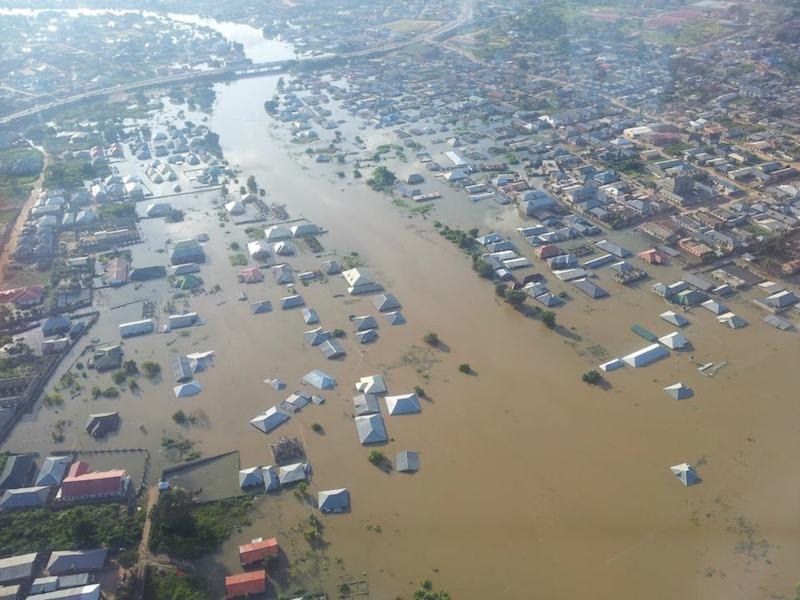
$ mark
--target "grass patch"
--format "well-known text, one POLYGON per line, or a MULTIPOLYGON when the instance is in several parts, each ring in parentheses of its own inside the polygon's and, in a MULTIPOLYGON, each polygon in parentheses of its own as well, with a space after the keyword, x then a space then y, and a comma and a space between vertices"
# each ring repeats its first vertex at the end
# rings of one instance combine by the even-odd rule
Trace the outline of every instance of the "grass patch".
POLYGON ((118 504, 104 504, 79 506, 58 510, 39 508, 0 514, 0 552, 4 555, 56 549, 63 550, 85 549, 101 547, 122 551, 136 548, 141 540, 143 521, 144 516, 142 512, 129 514, 125 508, 118 504))
POLYGON ((152 532, 151 551, 165 553, 177 558, 194 559, 214 551, 237 529, 249 524, 248 514, 253 502, 250 497, 238 497, 199 505, 194 503, 188 493, 177 488, 162 493, 152 512, 151 519, 152 532))
POLYGON ((192 573, 165 571, 157 571, 149 566, 145 584, 144 597, 150 600, 212 600, 212 596, 208 589, 206 580, 202 577, 192 573))

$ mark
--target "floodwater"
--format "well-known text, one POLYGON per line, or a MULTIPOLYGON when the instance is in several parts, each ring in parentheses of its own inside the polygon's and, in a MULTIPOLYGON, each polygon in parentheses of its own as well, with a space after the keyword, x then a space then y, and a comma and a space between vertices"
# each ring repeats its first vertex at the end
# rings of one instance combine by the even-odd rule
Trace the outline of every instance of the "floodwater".
POLYGON ((221 34, 230 41, 242 44, 245 49, 245 56, 256 63, 291 59, 296 57, 293 47, 289 44, 278 40, 264 38, 261 30, 248 24, 222 21, 194 14, 166 13, 125 9, 92 9, 88 8, 70 9, 48 9, 12 8, 0 7, 0 16, 7 15, 34 16, 44 13, 62 13, 72 17, 87 16, 137 14, 150 18, 166 18, 178 22, 211 29, 221 34))
MULTIPOLYGON (((560 329, 551 331, 497 301, 491 285, 477 278, 461 252, 434 232, 433 221, 512 234, 523 223, 510 209, 471 203, 446 187, 429 220, 411 216, 365 186, 336 178, 337 165, 315 165, 283 140, 263 111, 263 101, 274 93, 276 79, 267 77, 220 85, 210 127, 219 133, 225 157, 268 189, 270 201, 285 202, 293 217, 305 217, 330 231, 320 239, 328 254, 357 252, 377 279, 400 298, 408 325, 391 328, 379 317, 381 339, 373 345, 357 346, 348 335, 345 361, 328 361, 303 342, 300 311, 280 311, 276 301, 287 293, 270 279, 246 288, 250 299, 269 298, 277 309, 266 315, 250 316, 247 304, 236 300, 241 289, 228 262, 227 243, 247 241, 242 227, 218 226, 208 193, 175 198, 173 204, 188 211, 184 224, 142 221, 146 243, 132 248, 137 265, 166 261, 166 241, 208 232, 206 288, 218 283, 223 291, 187 299, 205 322, 187 335, 159 334, 124 341, 127 358, 158 360, 164 369, 163 380, 113 400, 72 400, 59 412, 41 407, 14 431, 6 446, 13 450, 48 448, 50 427, 60 419, 74 422, 61 449, 105 446, 81 432, 88 413, 119 409, 123 428, 107 445, 151 448, 154 474, 170 462, 158 453, 161 436, 185 435, 206 457, 239 448, 242 467, 271 463, 268 443, 281 435, 301 437, 315 472, 310 492, 347 486, 352 494, 352 513, 323 518, 327 548, 308 558, 306 541, 293 529, 312 509, 289 492, 263 498, 252 525, 233 535, 220 553, 207 560, 209 573, 238 572, 236 546, 254 537, 278 535, 291 566, 291 585, 334 592, 339 581, 367 580, 371 598, 409 597, 417 582, 428 577, 457 598, 749 598, 790 595, 797 580, 792 570, 800 555, 797 518, 800 484, 798 448, 797 334, 774 331, 760 321, 760 313, 743 298, 724 301, 751 324, 738 332, 723 327, 703 308, 692 310, 684 333, 694 346, 648 367, 609 373, 610 390, 582 384, 580 374, 604 361, 648 345, 628 330, 635 322, 662 335, 673 329, 656 316, 668 308, 645 284, 636 289, 614 283, 607 269, 598 269, 599 283, 613 295, 602 301, 590 301, 568 285, 549 280, 554 291, 568 291, 573 298, 557 312, 560 329), (413 475, 387 474, 371 465, 355 434, 351 400, 358 377, 384 371, 392 394, 421 385, 430 397, 420 415, 384 418, 392 441, 380 449, 389 457, 406 448, 421 452, 421 470, 413 475), (268 436, 250 426, 248 420, 300 388, 300 376, 314 368, 324 369, 339 381, 323 406, 310 405, 268 436), (216 350, 215 366, 198 376, 205 390, 194 398, 175 399, 168 367, 171 354, 216 350), (670 464, 697 463, 702 484, 684 489, 669 471, 670 464), (679 380, 695 389, 695 397, 678 403, 660 389, 679 380), (198 425, 179 431, 170 417, 179 408, 198 415, 198 425), (698 363, 728 361, 712 378, 697 373, 698 363), (443 348, 427 349, 421 339, 426 331, 437 331, 443 348), (280 394, 261 380, 278 376, 289 384, 280 394), (470 363, 477 375, 459 374, 458 364, 470 363), (323 435, 311 431, 312 422, 323 426, 323 435)), ((348 315, 376 313, 369 299, 344 296, 341 279, 296 288, 320 315, 323 327, 351 332, 348 315)), ((117 323, 140 317, 141 303, 110 310, 121 302, 150 298, 161 307, 169 297, 165 281, 101 293, 102 318, 91 335, 115 341, 117 323)), ((324 260, 304 253, 289 261, 300 271, 324 260)), ((656 279, 677 279, 678 267, 647 267, 656 279)), ((648 247, 632 233, 617 237, 634 252, 648 247)), ((287 574, 274 573, 279 586, 287 574)))

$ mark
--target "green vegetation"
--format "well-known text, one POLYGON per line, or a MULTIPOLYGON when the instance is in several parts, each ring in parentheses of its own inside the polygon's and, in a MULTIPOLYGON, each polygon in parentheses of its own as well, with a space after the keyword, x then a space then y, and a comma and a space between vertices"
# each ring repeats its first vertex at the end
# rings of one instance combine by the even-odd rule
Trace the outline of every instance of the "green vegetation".
POLYGON ((506 296, 507 291, 507 287, 503 284, 502 283, 498 283, 495 287, 495 293, 497 297, 501 298, 505 298, 506 296))
POLYGON ((253 500, 248 497, 240 497, 202 504, 195 504, 188 493, 179 489, 163 491, 150 516, 152 530, 151 551, 166 553, 176 558, 195 559, 216 550, 235 529, 249 524, 247 515, 253 500))
POLYGON ((237 253, 229 256, 230 265, 234 266, 247 266, 247 259, 244 253, 237 253))
POLYGON ((100 168, 94 168, 90 162, 81 160, 51 160, 45 170, 43 186, 47 188, 68 188, 83 187, 84 181, 106 176, 109 172, 108 167, 100 168))
POLYGON ((473 369, 471 367, 468 363, 461 363, 458 368, 459 372, 470 375, 474 373, 473 369))
POLYGON ((304 235, 301 239, 312 253, 319 253, 325 251, 322 245, 319 241, 316 236, 308 234, 310 235, 304 235))
POLYGON ((424 341, 431 346, 438 346, 440 342, 438 335, 434 332, 427 332, 423 338, 424 341))
POLYGON ((416 600, 450 600, 451 596, 444 590, 435 591, 432 582, 429 580, 424 580, 420 585, 419 589, 414 592, 413 599, 416 600))
POLYGON ((117 387, 111 386, 107 388, 102 389, 97 386, 93 386, 90 392, 92 399, 97 399, 101 397, 106 398, 115 398, 119 396, 119 391, 117 387))
POLYGON ((367 184, 373 189, 377 191, 384 191, 392 188, 396 181, 396 175, 384 166, 379 166, 373 170, 371 178, 367 179, 367 184))
POLYGON ((582 381, 590 385, 597 385, 601 383, 603 379, 602 375, 598 371, 594 370, 586 371, 582 376, 582 381))
POLYGON ((556 315, 554 311, 547 310, 542 313, 542 321, 548 328, 552 329, 556 327, 556 315))
POLYGON ((12 554, 55 549, 64 550, 103 547, 116 551, 120 550, 135 549, 138 545, 142 535, 143 513, 129 514, 125 507, 118 504, 103 504, 101 505, 87 505, 57 510, 37 508, 9 513, 0 513, 0 547, 4 554, 12 554))
POLYGON ((106 220, 113 219, 132 219, 136 217, 136 209, 135 204, 119 202, 100 206, 99 213, 99 217, 106 220))
POLYGON ((181 222, 185 219, 185 214, 183 210, 173 208, 166 214, 165 220, 169 223, 176 223, 181 222))
POLYGON ((63 406, 64 402, 63 398, 60 393, 54 391, 46 393, 43 397, 43 405, 49 408, 55 407, 59 407, 63 406))
POLYGON ((314 514, 310 514, 306 521, 306 526, 303 532, 304 536, 309 543, 317 543, 321 542, 324 529, 324 527, 319 519, 314 514))
POLYGON ((386 459, 385 455, 381 451, 377 450, 371 450, 368 456, 368 459, 370 463, 376 466, 379 466, 385 463, 386 459))
POLYGON ((206 581, 203 577, 190 573, 167 571, 157 571, 148 567, 144 596, 150 600, 212 600, 212 596, 208 589, 206 581))
POLYGON ((194 442, 184 438, 179 439, 167 437, 162 437, 161 444, 163 451, 172 458, 177 461, 189 461, 198 459, 201 455, 199 451, 194 451, 194 442))
POLYGON ((527 297, 526 293, 520 290, 511 290, 506 296, 506 301, 512 306, 516 308, 520 307, 525 301, 527 297))
POLYGON ((15 215, 16 210, 30 194, 34 184, 42 169, 42 155, 35 149, 28 147, 15 147, 0 150, 0 222, 10 222, 15 215))
POLYGON ((345 335, 345 331, 339 328, 335 328, 331 333, 332 337, 336 338, 340 338, 344 336, 345 335))
POLYGON ((311 425, 312 432, 313 431, 316 433, 320 434, 324 433, 324 429, 322 425, 316 422, 311 425))
POLYGON ((422 387, 418 385, 414 387, 414 392, 418 398, 427 398, 427 395, 425 391, 422 387))
POLYGON ((187 426, 196 424, 197 420, 196 416, 187 415, 181 408, 171 415, 174 422, 179 425, 187 426))
POLYGON ((159 376, 161 372, 161 368, 159 364, 152 361, 144 361, 141 366, 144 373, 147 378, 151 380, 159 376))

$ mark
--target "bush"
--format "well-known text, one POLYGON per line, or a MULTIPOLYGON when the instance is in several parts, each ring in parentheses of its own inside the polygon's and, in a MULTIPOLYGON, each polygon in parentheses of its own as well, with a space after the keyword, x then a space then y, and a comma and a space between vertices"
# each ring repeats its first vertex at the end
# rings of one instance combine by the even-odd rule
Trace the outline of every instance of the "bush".
POLYGON ((322 426, 318 423, 313 423, 311 426, 312 431, 319 434, 323 433, 324 430, 322 426))
POLYGON ((458 370, 462 373, 467 374, 471 374, 474 372, 470 365, 467 363, 463 363, 459 365, 458 370))
POLYGON ((506 299, 509 304, 516 308, 520 307, 525 301, 527 297, 526 293, 520 290, 512 290, 507 294, 506 299))
POLYGON ((237 253, 229 256, 230 265, 234 266, 247 266, 247 260, 246 256, 242 253, 237 253))
POLYGON ((115 384, 120 385, 125 382, 126 378, 126 375, 124 371, 120 370, 119 371, 115 371, 112 375, 112 379, 115 384))
POLYGON ((501 283, 498 283, 495 287, 495 293, 497 297, 504 298, 506 297, 507 289, 505 285, 501 283))
POLYGON ((552 329, 556 327, 556 314, 552 311, 547 310, 542 313, 542 321, 548 328, 552 329))
POLYGON ((178 223, 183 221, 185 216, 184 211, 177 209, 172 208, 167 214, 165 218, 167 222, 172 223, 178 223))
POLYGON ((384 463, 386 459, 384 454, 378 450, 371 450, 368 456, 368 459, 371 464, 378 466, 384 463))
POLYGON ((188 420, 188 417, 182 409, 180 409, 173 413, 172 417, 175 423, 179 425, 187 424, 188 420))
POLYGON ((107 398, 115 398, 119 396, 119 391, 116 387, 112 386, 105 389, 101 392, 102 397, 107 398))
POLYGON ((427 396, 425 390, 421 387, 417 385, 417 386, 414 387, 414 392, 418 398, 427 398, 427 396))
POLYGON ((332 337, 336 338, 340 338, 344 336, 345 335, 345 331, 339 328, 335 328, 331 333, 332 337))
POLYGON ((586 371, 582 376, 582 381, 588 384, 593 385, 598 385, 603 379, 602 375, 598 371, 594 370, 586 371))
POLYGON ((161 372, 161 368, 159 364, 152 361, 146 361, 141 365, 144 373, 147 378, 152 380, 156 378, 161 372))
POLYGON ((123 363, 123 368, 126 375, 131 376, 138 374, 139 370, 137 364, 134 360, 128 360, 123 363))
POLYGON ((437 346, 440 344, 440 340, 438 336, 435 332, 427 332, 423 338, 425 342, 431 346, 437 346))

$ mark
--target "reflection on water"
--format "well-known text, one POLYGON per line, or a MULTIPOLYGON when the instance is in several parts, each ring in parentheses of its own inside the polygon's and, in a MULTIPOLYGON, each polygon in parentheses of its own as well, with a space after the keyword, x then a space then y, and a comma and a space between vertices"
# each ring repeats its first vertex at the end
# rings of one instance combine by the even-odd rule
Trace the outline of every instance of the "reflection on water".
POLYGON ((91 9, 87 8, 73 9, 40 9, 18 8, 0 8, 0 15, 36 16, 45 13, 61 13, 72 17, 87 16, 138 14, 151 18, 167 18, 177 22, 213 29, 221 34, 229 40, 236 43, 242 44, 246 57, 257 63, 291 59, 297 56, 290 44, 277 40, 265 39, 261 30, 246 24, 221 21, 196 15, 175 13, 157 13, 150 11, 143 11, 123 9, 91 9))

